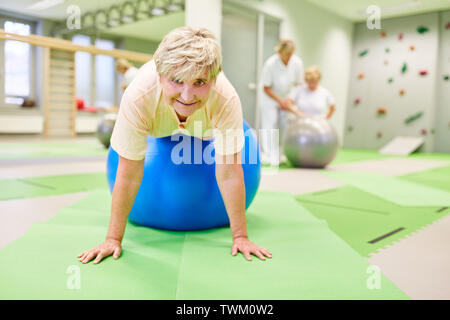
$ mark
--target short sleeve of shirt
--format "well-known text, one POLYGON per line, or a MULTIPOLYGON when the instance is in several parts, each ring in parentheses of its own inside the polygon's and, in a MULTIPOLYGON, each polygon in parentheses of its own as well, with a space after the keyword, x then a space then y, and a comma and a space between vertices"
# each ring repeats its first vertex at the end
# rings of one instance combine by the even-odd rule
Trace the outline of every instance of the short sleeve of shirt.
POLYGON ((266 87, 271 87, 273 84, 273 79, 270 66, 267 61, 263 67, 262 76, 262 85, 266 87))
POLYGON ((326 91, 326 98, 327 106, 330 106, 335 104, 335 99, 333 95, 327 90, 326 91))
POLYGON ((231 155, 237 153, 242 150, 245 140, 243 129, 243 119, 241 103, 237 96, 230 99, 218 115, 215 123, 214 134, 214 145, 216 153, 220 155, 231 155))
POLYGON ((130 103, 127 98, 125 93, 123 97, 111 138, 111 147, 121 156, 130 160, 141 160, 145 158, 145 153, 147 146, 146 140, 150 130, 149 126, 140 115, 138 110, 134 103, 130 103))

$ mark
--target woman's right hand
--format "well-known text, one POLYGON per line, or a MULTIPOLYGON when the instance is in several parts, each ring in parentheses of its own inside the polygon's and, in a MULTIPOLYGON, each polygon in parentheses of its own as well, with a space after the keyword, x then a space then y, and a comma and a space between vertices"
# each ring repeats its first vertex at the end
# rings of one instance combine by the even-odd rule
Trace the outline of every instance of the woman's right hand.
POLYGON ((108 239, 101 244, 89 250, 87 250, 82 253, 78 255, 79 261, 84 264, 90 261, 95 258, 93 262, 95 264, 99 263, 102 259, 107 257, 113 255, 114 259, 118 259, 121 253, 121 241, 112 239, 108 239))

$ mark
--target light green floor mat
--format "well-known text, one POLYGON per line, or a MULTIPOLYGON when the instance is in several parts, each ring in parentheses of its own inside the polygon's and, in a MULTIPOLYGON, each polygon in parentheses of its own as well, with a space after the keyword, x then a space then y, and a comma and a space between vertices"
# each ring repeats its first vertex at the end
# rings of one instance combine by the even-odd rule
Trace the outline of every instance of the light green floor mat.
POLYGON ((79 174, 69 175, 48 176, 18 179, 4 179, 0 180, 0 200, 6 200, 28 198, 49 196, 86 191, 101 188, 107 187, 107 181, 105 173, 100 173, 79 174))
POLYGON ((355 172, 350 172, 328 171, 324 170, 320 172, 342 183, 347 184, 396 204, 404 206, 445 206, 450 205, 450 193, 446 191, 407 181, 394 177, 371 173, 355 172))
POLYGON ((367 257, 370 253, 374 253, 377 249, 382 248, 450 213, 450 209, 445 207, 404 207, 388 201, 350 186, 296 196, 297 200, 310 212, 320 219, 324 219, 332 230, 363 256, 367 257))
POLYGON ((416 183, 421 184, 435 188, 444 190, 450 193, 450 166, 446 166, 448 167, 443 167, 410 174, 401 176, 399 178, 412 182, 416 183))
POLYGON ((109 212, 110 196, 107 190, 98 190, 76 204, 61 211, 58 215, 47 222, 34 224, 26 235, 0 250, 0 299, 242 299, 409 299, 406 295, 381 274, 381 288, 371 290, 366 286, 372 275, 368 273, 369 263, 328 228, 326 224, 311 215, 287 193, 260 192, 248 212, 248 227, 251 240, 273 251, 273 259, 262 262, 256 258, 248 263, 241 255, 234 257, 230 256, 231 240, 229 228, 222 228, 199 232, 167 232, 128 224, 123 246, 123 256, 117 261, 110 258, 97 265, 89 264, 83 265, 75 258, 78 253, 99 243, 105 237, 109 212), (77 282, 76 274, 80 275, 80 289, 72 289, 77 282))
POLYGON ((32 158, 68 157, 77 157, 101 155, 107 155, 107 150, 101 143, 96 140, 92 139, 93 140, 83 141, 76 140, 68 142, 52 142, 52 141, 36 143, 0 143, 0 159, 32 158))

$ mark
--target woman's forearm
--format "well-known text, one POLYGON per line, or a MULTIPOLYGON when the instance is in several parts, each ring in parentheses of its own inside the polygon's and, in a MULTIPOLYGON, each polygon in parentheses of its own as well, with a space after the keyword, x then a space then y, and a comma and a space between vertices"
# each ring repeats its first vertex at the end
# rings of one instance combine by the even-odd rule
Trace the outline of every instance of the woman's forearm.
POLYGON ((119 163, 116 176, 116 179, 112 195, 111 214, 109 226, 106 239, 112 239, 122 241, 125 230, 127 219, 132 207, 142 179, 143 174, 144 162, 143 160, 140 161, 128 160, 119 156, 119 163))
POLYGON ((233 239, 243 237, 247 238, 248 236, 246 227, 245 208, 245 189, 242 165, 240 164, 221 164, 216 166, 216 178, 226 209, 230 222, 230 227, 233 239))

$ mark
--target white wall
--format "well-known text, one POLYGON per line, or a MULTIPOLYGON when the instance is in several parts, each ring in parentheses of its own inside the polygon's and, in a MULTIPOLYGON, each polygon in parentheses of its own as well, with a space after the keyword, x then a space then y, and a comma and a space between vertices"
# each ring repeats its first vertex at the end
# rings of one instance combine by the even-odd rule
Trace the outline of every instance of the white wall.
POLYGON ((222 0, 185 0, 185 22, 186 26, 197 27, 197 28, 202 27, 207 28, 213 32, 220 42, 221 32, 222 0))
POLYGON ((322 86, 326 87, 335 96, 337 109, 332 121, 338 131, 342 143, 345 121, 345 111, 347 103, 348 88, 350 76, 353 32, 353 23, 326 11, 303 0, 266 0, 262 1, 250 0, 246 1, 230 0, 223 0, 227 2, 250 7, 279 18, 283 20, 280 32, 281 38, 291 38, 295 43, 297 48, 296 52, 302 59, 306 67, 314 64, 319 66, 323 73, 322 86))

